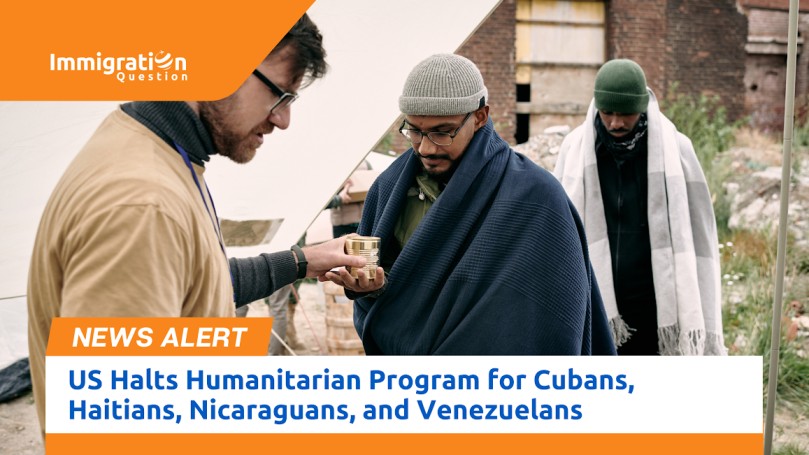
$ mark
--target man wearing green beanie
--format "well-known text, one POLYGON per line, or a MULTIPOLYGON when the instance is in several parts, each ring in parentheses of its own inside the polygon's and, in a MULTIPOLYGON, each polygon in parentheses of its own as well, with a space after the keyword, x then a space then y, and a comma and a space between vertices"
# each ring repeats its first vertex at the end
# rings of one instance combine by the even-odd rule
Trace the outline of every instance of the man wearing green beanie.
POLYGON ((400 130, 413 146, 382 173, 369 190, 358 233, 381 237, 380 265, 372 281, 360 271, 360 279, 354 279, 344 270, 326 277, 346 288, 346 295, 355 300, 354 320, 367 354, 410 355, 578 355, 615 353, 604 308, 593 278, 581 222, 560 184, 551 175, 515 151, 496 133, 489 115, 488 93, 481 74, 473 62, 455 54, 438 54, 425 59, 410 72, 398 102, 405 117, 400 130))
POLYGON ((604 64, 596 75, 594 94, 585 122, 564 139, 554 173, 561 182, 583 219, 591 258, 619 355, 726 355, 722 331, 720 276, 716 224, 709 191, 691 142, 661 112, 653 92, 647 88, 644 72, 636 62, 617 58, 604 64))

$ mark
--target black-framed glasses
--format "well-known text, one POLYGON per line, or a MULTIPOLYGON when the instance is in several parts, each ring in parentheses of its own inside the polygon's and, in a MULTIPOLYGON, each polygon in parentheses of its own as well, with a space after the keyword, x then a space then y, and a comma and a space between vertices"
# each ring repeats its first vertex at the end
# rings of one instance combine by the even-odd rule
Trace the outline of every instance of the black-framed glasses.
POLYGON ((468 112, 464 118, 460 126, 451 133, 447 132, 429 131, 427 132, 412 128, 404 128, 408 125, 405 119, 399 129, 400 133, 406 137, 412 144, 416 145, 420 144, 425 136, 436 145, 441 146, 448 146, 452 144, 454 138, 465 124, 471 116, 473 112, 468 112))
POLYGON ((251 73, 255 76, 270 89, 270 90, 278 99, 273 105, 270 110, 271 115, 275 109, 283 109, 289 106, 297 99, 299 95, 294 93, 286 92, 282 90, 265 76, 256 69, 251 73))

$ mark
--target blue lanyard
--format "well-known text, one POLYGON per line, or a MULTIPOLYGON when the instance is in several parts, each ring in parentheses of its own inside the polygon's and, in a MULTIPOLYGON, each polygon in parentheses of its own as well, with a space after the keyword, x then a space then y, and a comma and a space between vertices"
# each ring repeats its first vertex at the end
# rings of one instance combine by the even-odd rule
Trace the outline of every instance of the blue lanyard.
MULTIPOLYGON (((187 153, 179 144, 175 142, 174 145, 182 157, 186 165, 190 171, 193 179, 197 187, 202 200, 211 221, 225 259, 228 260, 224 244, 219 226, 219 221, 214 202, 207 184, 205 184, 207 194, 213 209, 213 214, 212 216, 201 187, 198 178, 187 153)), ((236 299, 236 292, 232 274, 228 265, 229 274, 231 279, 231 283, 234 291, 234 302, 236 299)))

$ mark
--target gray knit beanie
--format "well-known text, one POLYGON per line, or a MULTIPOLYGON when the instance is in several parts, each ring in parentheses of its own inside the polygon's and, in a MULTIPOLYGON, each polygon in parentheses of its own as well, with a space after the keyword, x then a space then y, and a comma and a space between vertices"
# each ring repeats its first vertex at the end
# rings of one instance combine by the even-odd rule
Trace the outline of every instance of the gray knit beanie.
POLYGON ((406 80, 399 102, 400 111, 406 115, 450 116, 468 113, 484 106, 487 100, 488 92, 484 84, 483 78, 479 70, 473 62, 461 56, 452 54, 436 54, 424 60, 413 69, 406 80))
POLYGON ((594 95, 596 108, 600 111, 627 114, 641 113, 646 111, 649 99, 645 75, 642 69, 636 62, 626 59, 615 59, 607 62, 601 67, 596 76, 594 95))

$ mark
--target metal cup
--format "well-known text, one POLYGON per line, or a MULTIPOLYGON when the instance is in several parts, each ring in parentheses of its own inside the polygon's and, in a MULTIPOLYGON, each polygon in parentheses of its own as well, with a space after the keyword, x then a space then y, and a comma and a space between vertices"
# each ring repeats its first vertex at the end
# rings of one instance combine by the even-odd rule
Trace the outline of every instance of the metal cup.
MULTIPOLYGON (((346 251, 348 255, 360 256, 366 258, 366 266, 362 268, 370 280, 374 279, 379 260, 380 252, 381 238, 375 237, 358 236, 352 237, 346 239, 346 251)), ((361 268, 353 267, 347 267, 352 277, 358 278, 357 272, 361 268)))

